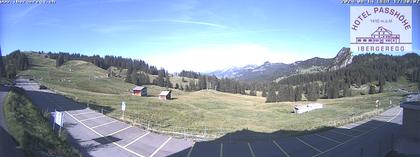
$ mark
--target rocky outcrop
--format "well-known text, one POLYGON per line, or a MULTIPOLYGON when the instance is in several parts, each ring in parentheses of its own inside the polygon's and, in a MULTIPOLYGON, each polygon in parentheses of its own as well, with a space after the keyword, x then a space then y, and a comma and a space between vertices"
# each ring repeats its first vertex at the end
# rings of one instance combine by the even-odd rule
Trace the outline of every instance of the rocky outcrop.
POLYGON ((351 54, 350 48, 342 48, 339 52, 332 60, 330 67, 329 66, 328 71, 332 71, 337 70, 343 68, 352 63, 352 58, 353 60, 352 52, 351 54))

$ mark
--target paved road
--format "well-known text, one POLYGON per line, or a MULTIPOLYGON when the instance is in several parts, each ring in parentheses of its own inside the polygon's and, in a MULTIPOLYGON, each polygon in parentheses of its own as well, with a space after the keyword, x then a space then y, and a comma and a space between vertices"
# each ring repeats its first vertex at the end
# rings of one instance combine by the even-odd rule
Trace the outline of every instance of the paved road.
MULTIPOLYGON (((362 156, 383 156, 392 148, 394 137, 399 131, 402 120, 402 109, 395 107, 388 110, 380 115, 370 119, 347 125, 339 128, 335 128, 319 133, 295 137, 279 138, 275 138, 264 140, 244 142, 235 142, 224 140, 228 138, 222 138, 207 142, 193 142, 188 140, 178 139, 163 135, 152 133, 129 125, 86 108, 84 106, 48 90, 38 90, 38 84, 26 80, 18 80, 18 85, 24 88, 35 103, 44 110, 54 111, 54 109, 65 112, 65 127, 68 131, 73 142, 76 145, 82 150, 84 156, 128 156, 151 157, 157 156, 186 157, 288 157, 293 157, 324 156, 328 157, 339 156, 345 157, 362 156)), ((249 132, 239 132, 231 134, 245 135, 249 132)))
POLYGON ((399 131, 402 120, 402 110, 398 107, 393 107, 380 115, 368 120, 366 120, 321 132, 297 137, 277 138, 261 141, 239 142, 235 143, 225 140, 209 142, 202 142, 196 143, 189 149, 172 156, 181 156, 185 157, 184 153, 189 157, 210 157, 214 156, 221 157, 233 156, 248 157, 334 157, 338 156, 343 157, 374 156, 384 156, 392 149, 394 141, 399 131))
POLYGON ((157 134, 138 128, 96 112, 63 96, 57 94, 49 90, 39 90, 39 86, 37 83, 24 79, 16 80, 17 86, 24 88, 26 92, 33 102, 45 112, 52 112, 56 110, 64 112, 64 126, 70 136, 72 144, 78 147, 82 152, 83 156, 105 157, 107 156, 124 157, 128 156, 133 157, 158 157, 169 156, 174 153, 179 152, 192 146, 193 142, 188 140, 178 139, 163 135, 157 134))
POLYGON ((15 146, 17 145, 16 143, 13 139, 9 133, 7 128, 3 110, 3 105, 5 96, 7 95, 8 89, 8 88, 1 85, 0 86, 0 156, 5 157, 23 157, 24 155, 22 151, 15 146))

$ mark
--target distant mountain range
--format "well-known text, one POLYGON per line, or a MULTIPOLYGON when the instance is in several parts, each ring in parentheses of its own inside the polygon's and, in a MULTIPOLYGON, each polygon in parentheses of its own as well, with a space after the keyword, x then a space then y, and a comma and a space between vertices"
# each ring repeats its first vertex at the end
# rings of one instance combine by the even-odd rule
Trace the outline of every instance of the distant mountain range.
POLYGON ((266 62, 261 65, 249 65, 242 67, 234 67, 222 70, 219 70, 208 73, 208 74, 216 76, 220 78, 234 78, 234 79, 247 81, 258 80, 268 81, 279 80, 283 78, 291 75, 307 73, 311 73, 325 71, 330 71, 339 69, 345 67, 351 63, 353 57, 350 51, 350 48, 342 48, 334 58, 321 58, 317 57, 302 61, 298 61, 290 64, 280 63, 274 63, 266 62))

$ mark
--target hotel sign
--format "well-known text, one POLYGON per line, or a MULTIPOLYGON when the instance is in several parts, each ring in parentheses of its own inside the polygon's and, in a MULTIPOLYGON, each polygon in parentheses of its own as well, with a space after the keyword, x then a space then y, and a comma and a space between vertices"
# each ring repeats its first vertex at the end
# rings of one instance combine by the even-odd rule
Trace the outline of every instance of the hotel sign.
POLYGON ((351 51, 356 52, 401 52, 412 51, 412 10, 411 6, 351 6, 350 11, 350 37, 351 51))

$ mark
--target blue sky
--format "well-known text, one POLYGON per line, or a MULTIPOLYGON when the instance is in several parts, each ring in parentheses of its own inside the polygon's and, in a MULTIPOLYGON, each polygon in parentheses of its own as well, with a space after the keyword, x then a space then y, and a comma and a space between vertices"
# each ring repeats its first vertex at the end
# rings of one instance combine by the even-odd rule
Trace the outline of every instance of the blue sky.
MULTIPOLYGON (((340 0, 309 1, 213 0, 173 0, 169 1, 159 0, 56 0, 56 4, 43 4, 39 5, 25 4, 16 5, 6 4, 0 5, 0 42, 3 54, 7 54, 16 49, 26 50, 75 52, 90 55, 94 54, 107 55, 114 55, 142 59, 154 65, 168 69, 172 72, 184 69, 204 72, 234 66, 243 66, 247 64, 261 64, 265 61, 289 63, 314 57, 333 57, 343 47, 349 47, 349 5, 343 5, 340 0)), ((420 50, 420 43, 419 35, 420 29, 420 5, 416 5, 413 9, 413 49, 420 50)))

